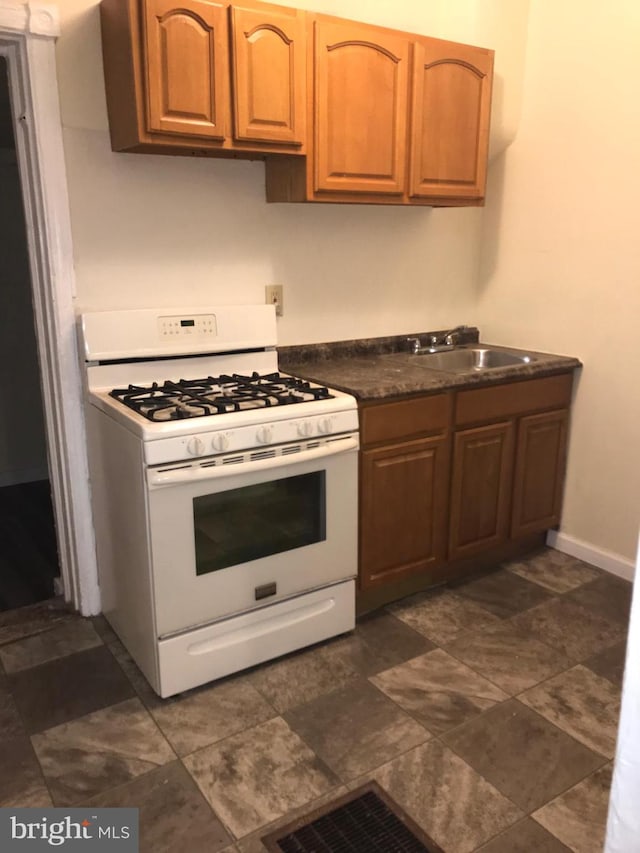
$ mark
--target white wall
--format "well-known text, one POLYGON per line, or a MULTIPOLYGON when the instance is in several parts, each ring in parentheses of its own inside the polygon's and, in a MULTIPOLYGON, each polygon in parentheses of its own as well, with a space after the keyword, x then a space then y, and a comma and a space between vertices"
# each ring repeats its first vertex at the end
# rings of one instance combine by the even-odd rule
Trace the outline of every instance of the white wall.
MULTIPOLYGON (((329 205, 268 205, 264 199, 264 168, 261 162, 233 162, 111 153, 109 144, 101 60, 98 8, 94 0, 61 0, 62 34, 56 49, 69 185, 79 310, 159 304, 262 302, 266 283, 284 284, 285 312, 278 329, 281 344, 403 333, 473 322, 482 209, 441 210, 329 205)), ((519 116, 528 0, 435 0, 427 4, 413 0, 288 0, 291 5, 497 48, 493 149, 498 151, 514 136, 519 116)))
POLYGON ((574 355, 584 362, 574 405, 564 509, 561 533, 571 541, 619 556, 630 572, 635 554, 640 513, 640 453, 637 434, 640 419, 638 322, 640 318, 640 247, 637 206, 640 195, 640 99, 637 92, 640 73, 640 4, 635 0, 619 0, 605 5, 598 0, 531 0, 522 117, 515 143, 492 164, 483 232, 477 319, 486 340, 574 355))

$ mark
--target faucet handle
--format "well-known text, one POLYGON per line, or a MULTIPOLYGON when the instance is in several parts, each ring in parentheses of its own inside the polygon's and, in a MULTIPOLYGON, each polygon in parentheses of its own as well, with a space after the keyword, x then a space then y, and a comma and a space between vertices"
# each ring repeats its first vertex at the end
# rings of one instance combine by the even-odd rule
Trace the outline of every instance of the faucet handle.
POLYGON ((444 341, 447 346, 451 346, 455 345, 458 340, 461 333, 466 332, 469 327, 465 325, 460 325, 449 331, 444 337, 444 341))
POLYGON ((420 337, 409 337, 406 339, 410 347, 410 351, 416 355, 419 351, 421 347, 420 337))

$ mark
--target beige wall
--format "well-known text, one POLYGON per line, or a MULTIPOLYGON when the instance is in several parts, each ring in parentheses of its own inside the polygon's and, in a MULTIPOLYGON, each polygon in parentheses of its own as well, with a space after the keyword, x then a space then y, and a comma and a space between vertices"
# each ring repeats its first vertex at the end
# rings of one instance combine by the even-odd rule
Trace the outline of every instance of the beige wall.
MULTIPOLYGON (((474 321, 475 287, 482 211, 478 209, 441 210, 343 206, 267 205, 264 199, 264 168, 261 162, 207 161, 154 156, 113 154, 109 146, 100 49, 98 7, 93 0, 61 0, 62 34, 56 50, 70 196, 79 309, 90 309, 190 302, 245 303, 263 301, 265 284, 283 283, 286 309, 278 329, 281 344, 399 333, 474 321)), ((290 0, 292 5, 497 48, 498 55, 493 144, 496 151, 511 139, 518 121, 528 0, 376 0, 290 0)))
POLYGON ((638 94, 640 27, 640 4, 635 0, 619 0, 605 5, 598 0, 531 0, 522 118, 515 144, 493 165, 484 222, 477 318, 487 340, 575 355, 585 362, 575 398, 562 532, 632 561, 635 554, 640 513, 640 456, 638 433, 640 418, 638 323, 640 319, 640 244, 637 206, 640 195, 640 101, 638 94))

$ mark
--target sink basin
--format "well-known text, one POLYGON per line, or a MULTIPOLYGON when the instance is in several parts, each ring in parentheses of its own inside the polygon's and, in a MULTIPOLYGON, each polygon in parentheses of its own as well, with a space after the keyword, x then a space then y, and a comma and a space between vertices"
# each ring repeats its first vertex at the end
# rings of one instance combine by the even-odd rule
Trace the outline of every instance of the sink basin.
POLYGON ((435 352, 424 351, 418 354, 423 358, 422 366, 431 369, 452 373, 475 371, 483 371, 498 368, 528 364, 537 360, 533 356, 526 354, 517 354, 489 348, 477 347, 473 348, 464 348, 435 352))

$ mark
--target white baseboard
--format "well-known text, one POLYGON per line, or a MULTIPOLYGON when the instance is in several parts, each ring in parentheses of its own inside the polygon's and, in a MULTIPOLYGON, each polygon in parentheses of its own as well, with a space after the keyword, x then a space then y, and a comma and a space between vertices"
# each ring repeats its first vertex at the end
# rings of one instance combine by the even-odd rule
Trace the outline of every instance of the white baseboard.
POLYGON ((597 547, 592 544, 557 531, 549 531, 547 535, 547 545, 560 551, 629 581, 634 581, 635 567, 634 562, 612 552, 597 547))

